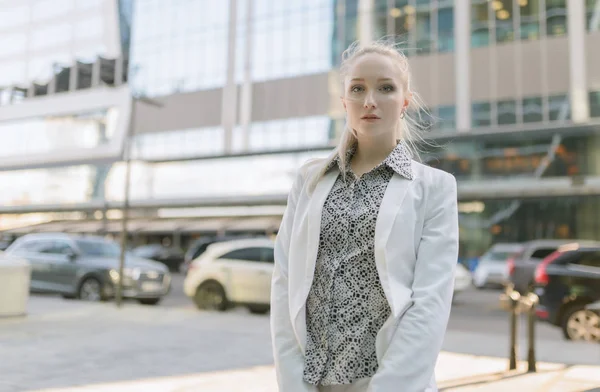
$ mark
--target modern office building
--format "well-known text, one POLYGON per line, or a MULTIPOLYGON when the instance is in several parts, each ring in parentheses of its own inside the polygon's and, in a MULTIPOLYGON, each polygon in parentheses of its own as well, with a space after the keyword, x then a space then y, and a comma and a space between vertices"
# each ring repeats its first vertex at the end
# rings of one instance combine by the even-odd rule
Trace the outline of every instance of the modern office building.
POLYGON ((110 219, 118 216, 124 193, 125 159, 132 135, 131 197, 135 212, 132 226, 139 235, 147 233, 193 235, 208 231, 276 230, 285 199, 297 167, 308 158, 323 156, 331 149, 344 124, 338 69, 342 51, 355 40, 368 41, 387 35, 402 43, 413 69, 414 87, 429 109, 427 137, 440 146, 423 153, 423 161, 454 174, 459 182, 462 254, 480 254, 491 242, 554 238, 600 238, 600 0, 227 0, 155 0, 121 1, 64 0, 12 2, 0 0, 0 85, 4 86, 0 111, 0 183, 2 187, 0 225, 10 233, 34 230, 117 231, 120 227, 110 219), (139 97, 151 97, 156 105, 139 97))

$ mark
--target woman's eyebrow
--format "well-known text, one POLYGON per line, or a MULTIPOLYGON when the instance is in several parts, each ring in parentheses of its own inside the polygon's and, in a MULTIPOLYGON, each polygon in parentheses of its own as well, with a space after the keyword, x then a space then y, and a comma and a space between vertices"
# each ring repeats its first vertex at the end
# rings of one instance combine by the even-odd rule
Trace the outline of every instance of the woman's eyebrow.
MULTIPOLYGON (((392 81, 392 79, 390 78, 380 78, 376 81, 392 81)), ((351 79, 351 81, 364 81, 364 79, 362 78, 355 78, 351 79)))

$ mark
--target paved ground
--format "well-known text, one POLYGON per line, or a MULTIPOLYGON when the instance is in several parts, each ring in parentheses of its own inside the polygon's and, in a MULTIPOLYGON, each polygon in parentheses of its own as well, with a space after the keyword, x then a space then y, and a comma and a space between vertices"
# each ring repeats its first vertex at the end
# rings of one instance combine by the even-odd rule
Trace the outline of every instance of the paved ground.
MULTIPOLYGON (((224 313, 200 312, 186 305, 176 306, 147 307, 128 302, 123 309, 116 309, 113 304, 90 304, 53 297, 35 296, 30 299, 28 317, 0 320, 0 392, 32 391, 53 388, 81 387, 87 385, 151 379, 153 384, 164 385, 182 382, 180 377, 191 382, 189 391, 233 391, 221 383, 219 388, 210 389, 198 388, 199 383, 212 383, 256 380, 256 391, 269 391, 272 358, 270 345, 268 317, 253 315, 242 309, 224 313)), ((443 349, 482 355, 494 355, 505 356, 507 339, 504 334, 449 330, 443 349)), ((572 363, 600 364, 600 351, 596 345, 540 339, 538 358, 545 362, 552 358, 570 359, 572 363)), ((480 368, 487 371, 481 374, 495 374, 505 369, 507 364, 505 359, 488 360, 481 358, 467 362, 444 354, 452 366, 441 369, 440 379, 446 382, 468 384, 469 389, 481 384, 473 381, 473 369, 480 368)), ((134 389, 133 383, 125 387, 110 385, 104 390, 183 391, 187 389, 134 389)), ((244 391, 254 390, 244 387, 244 391)))
MULTIPOLYGON (((31 296, 27 317, 0 320, 0 392, 26 391, 109 383, 108 390, 116 390, 113 382, 152 379, 152 384, 189 382, 194 391, 199 383, 218 383, 222 380, 250 380, 270 374, 272 361, 268 317, 253 315, 241 308, 225 313, 199 312, 182 292, 183 275, 175 275, 171 294, 157 307, 142 306, 133 301, 118 310, 113 303, 91 304, 67 300, 54 296, 31 296)), ((448 332, 444 344, 444 351, 469 355, 500 357, 492 361, 479 358, 468 365, 460 355, 445 353, 446 362, 464 365, 440 368, 442 380, 467 383, 460 388, 478 388, 480 381, 473 381, 472 375, 460 378, 465 369, 477 368, 493 362, 494 374, 505 369, 508 350, 508 315, 498 308, 498 290, 471 290, 460 295, 454 304, 448 332)), ((563 341, 559 329, 539 323, 537 347, 539 361, 573 364, 600 365, 600 349, 596 345, 563 341)), ((526 359, 526 341, 520 339, 519 358, 526 359)), ((266 384, 261 384, 260 391, 270 390, 266 384)), ((123 390, 135 390, 132 383, 123 390)), ((515 377, 502 380, 505 384, 515 377)), ((553 380, 562 377, 555 374, 553 380)), ((230 391, 222 388, 214 391, 230 391)))

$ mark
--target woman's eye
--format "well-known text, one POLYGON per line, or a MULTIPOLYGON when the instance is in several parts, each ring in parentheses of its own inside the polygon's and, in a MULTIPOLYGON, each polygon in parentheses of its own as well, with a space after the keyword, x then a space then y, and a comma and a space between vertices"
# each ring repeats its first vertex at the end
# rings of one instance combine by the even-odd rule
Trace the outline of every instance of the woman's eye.
POLYGON ((362 92, 363 90, 364 89, 360 86, 355 86, 351 87, 350 91, 354 93, 362 92))
POLYGON ((389 92, 394 91, 394 87, 390 85, 384 85, 386 86, 382 86, 381 89, 386 92, 389 92))

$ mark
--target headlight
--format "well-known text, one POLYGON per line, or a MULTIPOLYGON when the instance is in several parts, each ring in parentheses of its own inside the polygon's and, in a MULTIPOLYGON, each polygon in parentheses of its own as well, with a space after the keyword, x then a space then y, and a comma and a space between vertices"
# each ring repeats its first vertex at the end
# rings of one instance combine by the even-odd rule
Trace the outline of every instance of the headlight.
MULTIPOLYGON (((139 268, 126 268, 123 271, 124 277, 125 277, 124 281, 125 285, 128 281, 134 280, 138 280, 140 276, 141 272, 139 268)), ((109 275, 112 281, 116 283, 119 281, 119 274, 118 270, 114 269, 109 270, 109 275)))

